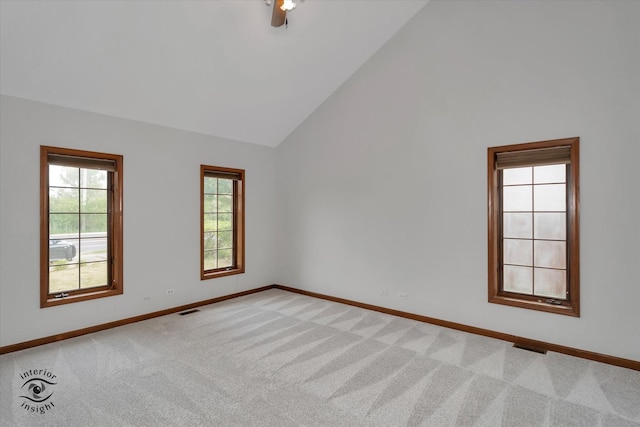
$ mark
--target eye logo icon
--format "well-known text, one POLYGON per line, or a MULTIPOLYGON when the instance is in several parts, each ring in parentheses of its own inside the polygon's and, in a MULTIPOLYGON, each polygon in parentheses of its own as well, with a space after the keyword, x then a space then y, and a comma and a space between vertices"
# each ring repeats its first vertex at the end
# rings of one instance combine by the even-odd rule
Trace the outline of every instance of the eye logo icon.
POLYGON ((21 406, 24 410, 31 413, 44 414, 55 407, 52 397, 54 393, 54 387, 57 384, 56 379, 57 376, 47 369, 32 369, 20 374, 21 382, 20 390, 18 396, 22 399, 21 406))
POLYGON ((53 392, 50 387, 56 384, 40 378, 33 378, 25 382, 21 388, 24 394, 19 397, 21 397, 29 400, 36 403, 40 403, 46 401, 52 396, 53 392))

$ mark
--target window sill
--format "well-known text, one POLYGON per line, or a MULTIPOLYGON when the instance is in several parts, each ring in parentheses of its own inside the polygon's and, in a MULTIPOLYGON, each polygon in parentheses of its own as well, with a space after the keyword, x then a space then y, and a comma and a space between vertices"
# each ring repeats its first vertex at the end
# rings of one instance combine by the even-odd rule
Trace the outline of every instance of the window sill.
POLYGON ((538 298, 526 299, 504 295, 494 295, 489 297, 489 302, 499 304, 534 310, 541 311, 580 318, 579 309, 576 303, 572 304, 568 302, 559 305, 548 303, 543 300, 538 298))
POLYGON ((206 280, 211 279, 228 276, 245 273, 245 272, 244 268, 234 268, 236 269, 225 270, 213 272, 202 272, 201 275, 201 280, 206 280))
POLYGON ((105 290, 101 290, 92 292, 88 292, 76 294, 71 294, 67 296, 60 298, 56 298, 49 296, 46 300, 42 301, 40 307, 43 308, 57 306, 66 304, 107 297, 124 294, 123 293, 122 289, 109 289, 105 290))

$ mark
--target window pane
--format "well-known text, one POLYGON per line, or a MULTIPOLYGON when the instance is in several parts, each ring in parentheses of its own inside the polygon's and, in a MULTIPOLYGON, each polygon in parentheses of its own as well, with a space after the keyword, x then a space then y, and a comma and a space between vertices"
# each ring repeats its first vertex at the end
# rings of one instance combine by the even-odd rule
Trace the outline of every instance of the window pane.
POLYGON ((67 237, 77 237, 79 230, 79 214, 49 214, 49 233, 51 238, 60 237, 55 235, 64 234, 71 234, 74 236, 64 236, 67 237))
POLYGON ((204 256, 204 269, 207 270, 216 269, 217 267, 217 251, 213 250, 214 251, 205 251, 204 256))
POLYGON ((229 195, 222 195, 218 196, 218 212, 221 213, 228 213, 233 212, 233 197, 229 195))
POLYGON ((73 167, 69 167, 54 165, 49 165, 49 186, 62 187, 79 187, 79 168, 73 167))
POLYGON ((504 239, 503 249, 504 263, 507 264, 527 265, 529 266, 533 265, 533 240, 528 240, 504 239))
POLYGON ((78 264, 74 264, 70 265, 53 265, 49 267, 49 293, 54 294, 66 291, 77 290, 79 287, 79 269, 78 264))
POLYGON ((96 234, 95 237, 82 239, 79 246, 80 252, 80 262, 82 263, 99 261, 103 261, 107 260, 108 253, 107 252, 107 236, 105 232, 101 234, 96 234))
POLYGON ((215 232, 205 232, 204 235, 204 249, 207 250, 213 250, 217 249, 217 233, 215 232))
POLYGON ((539 239, 562 240, 566 239, 566 213, 534 213, 534 238, 539 239))
POLYGON ((516 186, 514 187, 503 187, 503 211, 532 211, 532 186, 516 186))
POLYGON ((77 189, 65 188, 50 188, 49 193, 49 212, 70 213, 78 212, 79 208, 79 193, 77 189))
POLYGON ((216 213, 217 211, 217 196, 215 195, 205 195, 204 198, 204 212, 207 213, 216 213))
POLYGON ((519 293, 532 294, 533 290, 533 268, 529 267, 511 266, 505 264, 504 270, 503 290, 509 292, 515 292, 519 293))
POLYGON ((80 187, 86 188, 101 189, 107 189, 107 170, 86 169, 82 168, 84 169, 80 169, 80 187))
POLYGON ((218 188, 219 194, 233 194, 233 180, 227 179, 218 179, 218 188))
POLYGON ((226 231, 233 230, 233 214, 228 213, 230 214, 219 214, 218 217, 218 229, 221 231, 226 231))
POLYGON ((552 165, 538 166, 534 167, 534 183, 538 184, 541 183, 562 183, 566 182, 566 164, 558 164, 556 165, 552 165))
POLYGON ((56 262, 56 264, 64 264, 71 263, 75 260, 77 263, 77 257, 78 240, 65 238, 66 239, 49 239, 49 262, 62 261, 60 262, 56 262))
POLYGON ((207 194, 217 194, 217 184, 218 180, 215 178, 205 177, 204 180, 204 193, 207 194))
POLYGON ((232 248, 233 231, 226 231, 224 232, 219 232, 218 235, 218 248, 221 249, 232 248))
POLYGON ((205 232, 210 231, 217 231, 217 219, 218 215, 214 214, 205 214, 204 217, 204 230, 205 232))
POLYGON ((505 213, 503 216, 503 236, 506 238, 532 238, 532 213, 505 213))
POLYGON ((98 233, 107 233, 107 226, 108 214, 81 214, 81 234, 98 233))
POLYGON ((534 185, 534 205, 535 211, 566 211, 566 184, 547 184, 543 185, 534 185))
POLYGON ((107 200, 108 194, 107 190, 93 190, 82 189, 80 193, 81 195, 81 208, 82 212, 87 213, 107 213, 107 200))
POLYGON ((524 167, 522 168, 511 168, 502 170, 503 185, 526 184, 532 184, 532 167, 524 167))
POLYGON ((103 262, 94 262, 86 264, 80 264, 80 287, 84 289, 94 287, 108 285, 108 265, 106 261, 103 262))
POLYGON ((232 250, 230 249, 226 249, 222 250, 218 250, 218 268, 231 267, 232 265, 232 250))
POLYGON ((566 270, 556 270, 536 268, 534 270, 534 279, 535 293, 536 295, 550 297, 560 299, 566 299, 566 270))
POLYGON ((537 267, 543 267, 565 269, 566 267, 566 243, 563 241, 542 241, 536 240, 534 243, 534 265, 537 267))

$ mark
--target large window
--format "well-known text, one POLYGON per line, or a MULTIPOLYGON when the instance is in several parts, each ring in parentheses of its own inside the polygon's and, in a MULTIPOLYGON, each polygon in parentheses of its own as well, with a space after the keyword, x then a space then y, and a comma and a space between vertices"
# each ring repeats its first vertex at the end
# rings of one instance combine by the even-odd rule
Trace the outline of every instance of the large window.
POLYGON ((201 165, 201 280, 235 274, 244 273, 244 170, 201 165))
POLYGON ((488 148, 489 237, 489 302, 498 303, 575 316, 579 316, 579 165, 579 138, 565 139, 488 148))
POLYGON ((41 151, 41 246, 40 254, 41 276, 41 307, 56 305, 90 299, 122 294, 122 156, 118 155, 42 146, 41 151))

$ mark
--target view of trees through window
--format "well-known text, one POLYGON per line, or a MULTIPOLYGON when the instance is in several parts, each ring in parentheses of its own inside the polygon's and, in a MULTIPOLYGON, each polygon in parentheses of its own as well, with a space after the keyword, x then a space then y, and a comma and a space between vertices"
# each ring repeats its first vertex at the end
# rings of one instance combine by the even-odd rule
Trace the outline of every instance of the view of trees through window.
POLYGON ((214 177, 204 176, 204 270, 212 270, 230 267, 234 265, 233 255, 234 231, 234 192, 233 180, 214 177))
POLYGON ((49 293, 53 294, 61 292, 104 286, 109 283, 109 279, 107 234, 109 221, 109 181, 108 172, 104 170, 55 165, 51 164, 49 168, 49 293))

